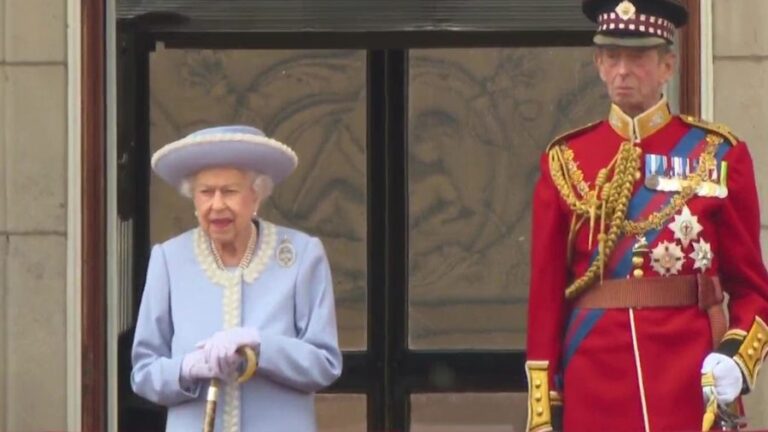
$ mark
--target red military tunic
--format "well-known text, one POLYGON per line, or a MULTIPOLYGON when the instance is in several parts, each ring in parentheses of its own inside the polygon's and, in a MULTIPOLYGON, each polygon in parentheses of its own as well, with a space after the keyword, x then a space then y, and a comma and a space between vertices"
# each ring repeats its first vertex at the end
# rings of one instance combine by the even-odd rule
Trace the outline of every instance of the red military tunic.
POLYGON ((548 154, 541 159, 541 176, 534 191, 530 296, 527 347, 529 383, 529 431, 550 431, 557 413, 550 410, 562 404, 564 431, 700 431, 704 411, 700 370, 704 357, 715 349, 735 358, 746 378, 746 391, 750 390, 760 363, 765 357, 768 314, 768 275, 761 256, 759 208, 752 163, 747 147, 723 130, 670 114, 665 101, 632 120, 613 105, 610 118, 567 135, 552 144, 570 152, 587 185, 594 185, 599 170, 610 165, 622 142, 633 141, 642 151, 640 172, 645 174, 636 180, 626 219, 639 221, 667 206, 678 192, 652 190, 644 185, 650 162, 673 172, 675 163, 693 164, 706 147, 707 136, 718 138, 715 154, 719 169, 711 184, 727 187, 727 196, 694 196, 658 228, 643 233, 649 249, 640 266, 632 263, 632 248, 639 240, 633 235, 622 235, 606 261, 602 276, 606 279, 675 277, 700 273, 719 277, 729 298, 730 330, 719 347, 713 347, 709 316, 697 306, 674 307, 590 309, 577 308, 564 296, 566 286, 585 272, 596 255, 596 233, 590 246, 590 222, 581 223, 569 245, 573 212, 553 180, 548 154))

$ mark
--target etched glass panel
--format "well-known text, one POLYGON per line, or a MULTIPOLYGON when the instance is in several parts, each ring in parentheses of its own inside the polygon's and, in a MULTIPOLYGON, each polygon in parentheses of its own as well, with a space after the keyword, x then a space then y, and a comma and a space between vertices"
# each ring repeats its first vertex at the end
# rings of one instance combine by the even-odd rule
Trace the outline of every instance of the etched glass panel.
POLYGON ((538 175, 538 162, 547 144, 558 133, 600 118, 608 111, 607 97, 592 63, 592 48, 549 48, 428 49, 411 51, 409 71, 409 216, 410 224, 409 289, 410 345, 414 348, 523 348, 525 343, 530 241, 530 206, 533 186, 538 175))

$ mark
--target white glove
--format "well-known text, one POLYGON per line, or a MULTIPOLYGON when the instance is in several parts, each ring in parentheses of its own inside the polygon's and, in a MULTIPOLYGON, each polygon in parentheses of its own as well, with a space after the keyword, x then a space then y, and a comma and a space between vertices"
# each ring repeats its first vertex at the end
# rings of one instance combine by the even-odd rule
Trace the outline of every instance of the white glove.
POLYGON ((236 352, 238 348, 245 346, 249 346, 257 350, 260 345, 260 335, 257 329, 246 327, 236 327, 230 329, 217 332, 210 338, 199 343, 197 346, 205 352, 205 356, 207 363, 211 364, 214 373, 226 380, 231 381, 235 379, 242 360, 241 356, 236 352))
POLYGON ((203 379, 208 379, 216 377, 216 374, 211 364, 206 361, 205 352, 201 349, 197 349, 185 355, 182 361, 180 375, 182 382, 186 383, 190 383, 196 380, 203 379))
POLYGON ((701 369, 702 374, 711 372, 714 378, 716 395, 719 404, 726 404, 734 401, 741 393, 743 385, 743 376, 741 370, 736 363, 734 359, 725 355, 718 353, 710 353, 704 360, 701 369))

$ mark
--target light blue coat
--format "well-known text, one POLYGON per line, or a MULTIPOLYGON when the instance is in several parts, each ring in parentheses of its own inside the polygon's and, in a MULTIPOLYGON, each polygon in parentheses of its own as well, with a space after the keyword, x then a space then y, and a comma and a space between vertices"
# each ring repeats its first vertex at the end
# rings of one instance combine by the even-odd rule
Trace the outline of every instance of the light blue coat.
MULTIPOLYGON (((342 368, 342 357, 338 347, 334 300, 330 268, 321 241, 300 232, 261 221, 254 262, 263 263, 254 280, 248 283, 247 270, 241 281, 242 326, 258 328, 262 339, 259 367, 255 377, 241 385, 240 429, 245 432, 274 431, 316 431, 313 394, 338 379, 342 368)), ((200 382, 192 388, 181 388, 179 380, 182 359, 200 341, 221 330, 223 321, 222 300, 223 285, 212 281, 210 249, 200 249, 204 235, 195 229, 153 247, 137 323, 132 354, 133 367, 131 380, 134 391, 148 400, 168 407, 167 431, 189 432, 202 429, 207 382, 200 382)), ((220 431, 223 407, 219 405, 216 430, 220 431)))

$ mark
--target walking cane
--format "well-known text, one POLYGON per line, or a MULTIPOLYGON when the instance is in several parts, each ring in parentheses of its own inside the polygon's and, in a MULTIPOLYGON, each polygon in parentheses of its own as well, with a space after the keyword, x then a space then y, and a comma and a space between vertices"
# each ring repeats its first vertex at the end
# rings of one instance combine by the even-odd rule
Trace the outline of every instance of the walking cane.
MULTIPOLYGON (((203 432, 213 432, 214 428, 218 395, 220 384, 220 380, 216 378, 212 378, 207 392, 205 414, 203 425, 203 432)), ((258 356, 255 350, 248 346, 238 348, 237 353, 245 359, 245 367, 242 373, 236 380, 236 384, 242 384, 251 378, 255 373, 258 366, 258 356)))

